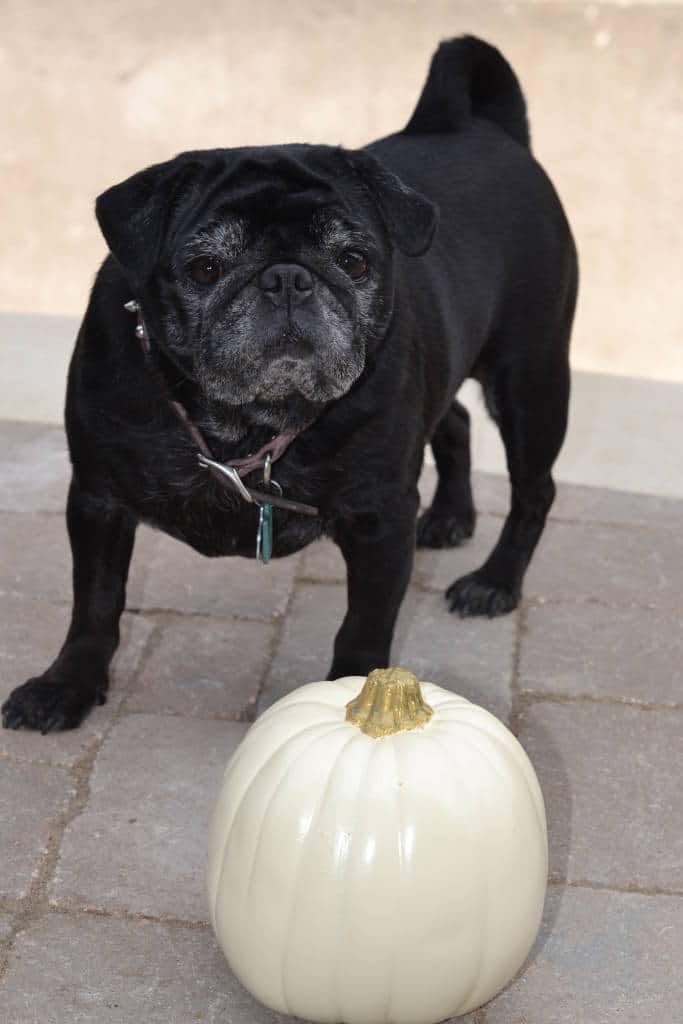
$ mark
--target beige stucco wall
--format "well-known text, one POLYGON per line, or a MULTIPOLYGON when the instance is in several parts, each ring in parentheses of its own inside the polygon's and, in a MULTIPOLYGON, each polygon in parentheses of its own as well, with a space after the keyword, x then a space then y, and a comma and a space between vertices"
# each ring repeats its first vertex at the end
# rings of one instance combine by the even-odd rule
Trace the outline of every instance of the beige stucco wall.
POLYGON ((416 0, 246 2, 166 0, 43 0, 1 0, 0 11, 1 167, 0 310, 81 313, 96 266, 105 252, 91 211, 96 193, 140 167, 187 148, 299 140, 357 145, 400 126, 408 117, 423 80, 431 53, 439 39, 468 30, 498 45, 516 68, 528 98, 535 151, 556 183, 575 229, 582 263, 582 288, 574 345, 574 364, 581 368, 683 381, 679 279, 683 258, 683 4, 474 3, 416 0))

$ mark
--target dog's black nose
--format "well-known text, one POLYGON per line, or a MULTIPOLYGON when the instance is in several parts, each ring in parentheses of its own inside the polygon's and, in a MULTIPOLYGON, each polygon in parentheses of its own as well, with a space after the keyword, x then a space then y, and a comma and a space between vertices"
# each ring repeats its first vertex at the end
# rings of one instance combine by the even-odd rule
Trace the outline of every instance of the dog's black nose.
POLYGON ((258 279, 258 286, 276 306, 299 305, 306 301, 312 294, 313 286, 313 280, 309 271, 303 266, 293 263, 279 263, 272 265, 262 272, 258 279))

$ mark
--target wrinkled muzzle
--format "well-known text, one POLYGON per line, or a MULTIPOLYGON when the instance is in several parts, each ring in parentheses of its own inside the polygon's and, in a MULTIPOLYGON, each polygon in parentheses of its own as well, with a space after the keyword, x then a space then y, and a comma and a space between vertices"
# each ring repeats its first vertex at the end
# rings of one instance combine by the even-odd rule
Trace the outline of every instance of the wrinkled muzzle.
POLYGON ((274 263, 262 270, 204 327, 199 352, 199 373, 205 392, 210 399, 238 407, 251 403, 280 403, 299 397, 310 403, 324 404, 345 394, 363 370, 364 347, 351 316, 323 280, 299 263, 274 263))

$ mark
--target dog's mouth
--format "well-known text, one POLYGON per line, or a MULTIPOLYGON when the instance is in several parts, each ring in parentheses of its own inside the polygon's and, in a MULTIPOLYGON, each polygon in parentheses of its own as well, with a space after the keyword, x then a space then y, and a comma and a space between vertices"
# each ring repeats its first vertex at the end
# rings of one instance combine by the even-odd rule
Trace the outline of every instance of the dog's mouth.
POLYGON ((330 359, 327 365, 324 359, 298 355, 289 350, 275 357, 261 360, 259 364, 250 364, 201 373, 200 377, 208 400, 222 404, 242 408, 254 404, 295 404, 302 401, 316 405, 335 400, 346 394, 363 369, 363 358, 348 356, 342 359, 330 359))
POLYGON ((290 327, 276 338, 271 337, 255 345, 251 343, 244 352, 234 345, 220 346, 218 358, 201 361, 199 368, 200 380, 217 427, 222 422, 232 425, 238 419, 249 425, 267 426, 277 431, 300 431, 310 424, 326 405, 344 397, 364 370, 364 353, 362 344, 350 342, 345 345, 319 343, 311 335, 290 327))

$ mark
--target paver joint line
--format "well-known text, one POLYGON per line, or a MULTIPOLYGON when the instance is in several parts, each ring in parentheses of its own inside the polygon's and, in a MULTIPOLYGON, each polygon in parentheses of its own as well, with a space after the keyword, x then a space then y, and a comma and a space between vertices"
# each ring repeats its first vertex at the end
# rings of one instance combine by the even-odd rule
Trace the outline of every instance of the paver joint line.
MULTIPOLYGON (((167 709, 153 712, 160 718, 185 719, 191 718, 195 721, 218 722, 250 724, 255 720, 255 715, 252 711, 253 698, 251 699, 241 713, 227 714, 206 712, 201 714, 191 714, 167 709)), ((121 718, 150 714, 149 708, 123 708, 121 718)))
POLYGON ((267 618, 235 613, 221 615, 202 611, 184 611, 163 607, 152 607, 128 606, 124 609, 127 613, 146 618, 158 619, 169 625, 174 621, 186 619, 204 619, 218 623, 244 622, 260 625, 279 622, 286 615, 275 612, 267 618))
POLYGON ((637 698, 626 698, 609 695, 599 696, 588 694, 565 694, 531 690, 521 687, 518 693, 518 697, 521 714, 533 704, 546 703, 565 705, 592 704, 602 707, 624 707, 646 712, 652 712, 663 711, 677 713, 683 712, 683 704, 675 703, 661 703, 644 701, 637 698))
POLYGON ((136 913, 124 910, 89 906, 78 906, 74 904, 66 904, 50 899, 44 909, 46 913, 68 917, 76 917, 81 915, 141 923, 155 923, 190 931, 198 931, 212 933, 212 927, 209 921, 193 921, 166 914, 155 915, 144 913, 136 913))
POLYGON ((626 895, 637 895, 647 897, 653 897, 662 896, 676 898, 683 898, 683 889, 654 886, 642 886, 635 883, 631 885, 613 885, 596 882, 589 880, 568 880, 556 875, 549 875, 548 884, 566 889, 591 890, 589 891, 612 893, 626 895))
POLYGON ((515 613, 516 620, 510 684, 511 703, 509 719, 509 727, 515 736, 518 732, 523 698, 522 689, 519 683, 522 648, 526 626, 526 605, 522 599, 515 613))
POLYGON ((153 625, 134 670, 129 681, 126 695, 120 705, 119 712, 122 711, 135 685, 141 677, 148 663, 163 641, 163 624, 158 622, 153 625))

